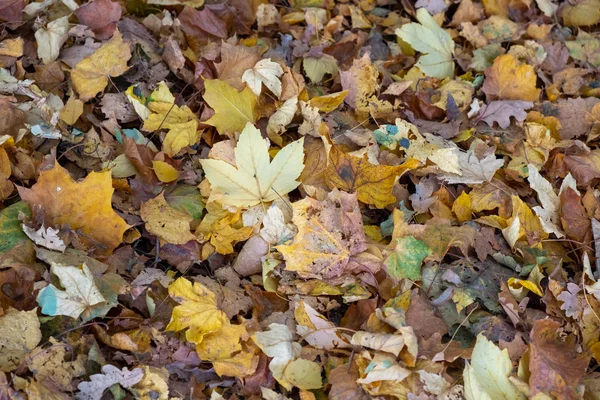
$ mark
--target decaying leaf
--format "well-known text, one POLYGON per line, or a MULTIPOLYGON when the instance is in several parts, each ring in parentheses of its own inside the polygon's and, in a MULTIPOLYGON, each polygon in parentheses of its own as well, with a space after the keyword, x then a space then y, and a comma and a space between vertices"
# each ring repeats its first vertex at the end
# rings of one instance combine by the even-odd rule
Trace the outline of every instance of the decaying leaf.
POLYGON ((102 367, 102 373, 96 374, 90 376, 90 381, 82 382, 78 385, 79 392, 76 397, 79 400, 97 400, 101 399, 105 390, 116 384, 117 384, 125 388, 129 388, 141 381, 144 376, 144 371, 140 368, 136 368, 130 371, 125 367, 121 370, 109 364, 102 367))

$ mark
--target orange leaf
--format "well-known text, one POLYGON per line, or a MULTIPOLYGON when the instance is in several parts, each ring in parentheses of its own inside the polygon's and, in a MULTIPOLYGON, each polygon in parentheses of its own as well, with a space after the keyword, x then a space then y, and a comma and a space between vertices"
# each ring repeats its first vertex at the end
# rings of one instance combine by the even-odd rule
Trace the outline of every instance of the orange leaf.
POLYGON ((19 193, 22 199, 29 203, 34 214, 42 212, 45 225, 50 227, 67 225, 74 231, 81 233, 80 240, 88 249, 95 248, 98 254, 109 255, 122 241, 123 233, 130 227, 113 209, 111 203, 113 191, 110 171, 98 172, 91 172, 82 182, 76 182, 72 179, 67 170, 55 162, 54 167, 49 170, 42 171, 36 184, 30 188, 18 187, 19 193))

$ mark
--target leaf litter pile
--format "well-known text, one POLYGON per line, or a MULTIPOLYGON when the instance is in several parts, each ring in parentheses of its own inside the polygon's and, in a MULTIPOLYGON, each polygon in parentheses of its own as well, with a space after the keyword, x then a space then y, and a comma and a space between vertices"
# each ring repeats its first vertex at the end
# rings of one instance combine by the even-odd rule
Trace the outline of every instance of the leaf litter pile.
POLYGON ((600 399, 600 200, 600 0, 280 0, 2 0, 0 9, 0 399, 7 399, 382 399, 600 399))

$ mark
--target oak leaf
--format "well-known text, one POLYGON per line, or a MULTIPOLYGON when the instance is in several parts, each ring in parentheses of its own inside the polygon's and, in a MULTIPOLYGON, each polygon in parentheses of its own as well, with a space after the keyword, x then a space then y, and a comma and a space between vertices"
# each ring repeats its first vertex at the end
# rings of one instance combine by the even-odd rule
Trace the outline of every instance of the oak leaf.
POLYGON ((356 192, 358 199, 364 203, 374 205, 378 208, 383 208, 397 200, 392 194, 392 189, 397 178, 407 171, 416 168, 420 163, 414 159, 410 159, 398 166, 378 165, 374 165, 369 162, 366 154, 361 158, 353 156, 344 152, 334 145, 330 150, 329 155, 329 164, 326 170, 328 185, 349 192, 356 192))
POLYGON ((123 41, 121 33, 117 29, 111 39, 100 47, 96 52, 77 63, 71 73, 71 77, 74 90, 78 93, 81 100, 86 101, 90 100, 105 89, 109 82, 109 77, 116 77, 121 75, 128 70, 127 63, 131 57, 130 47, 129 44, 123 41))
POLYGON ((125 221, 113 210, 111 203, 113 189, 110 171, 98 172, 90 172, 85 179, 80 182, 75 182, 66 170, 56 162, 52 169, 41 171, 37 183, 30 188, 18 187, 19 193, 22 199, 28 202, 35 216, 42 212, 45 226, 52 227, 66 225, 75 232, 81 232, 80 241, 88 248, 95 248, 98 254, 110 254, 122 241, 123 234, 129 227, 125 221))
POLYGON ((495 121, 498 124, 500 128, 505 129, 510 126, 510 118, 513 117, 516 121, 520 122, 524 121, 527 116, 526 110, 532 107, 534 103, 520 100, 503 100, 498 101, 493 101, 488 104, 481 107, 477 117, 477 121, 484 121, 492 128, 495 121))

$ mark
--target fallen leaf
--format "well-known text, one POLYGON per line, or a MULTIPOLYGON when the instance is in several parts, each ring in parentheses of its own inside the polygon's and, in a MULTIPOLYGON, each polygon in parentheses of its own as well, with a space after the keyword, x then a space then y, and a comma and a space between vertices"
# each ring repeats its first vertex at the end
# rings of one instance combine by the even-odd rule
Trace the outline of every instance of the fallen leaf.
POLYGON ((78 388, 80 392, 75 396, 79 400, 100 400, 102 397, 104 392, 115 384, 117 384, 125 388, 129 388, 141 381, 144 376, 144 371, 140 368, 135 368, 130 371, 126 366, 121 370, 114 366, 109 364, 102 366, 101 374, 95 374, 90 376, 90 381, 86 381, 79 383, 78 388))
POLYGON ((541 90, 536 87, 537 77, 532 66, 525 64, 519 65, 517 59, 511 55, 503 55, 496 58, 492 66, 485 70, 486 78, 482 89, 488 97, 503 100, 537 101, 541 90))
POLYGON ((103 45, 91 55, 78 62, 75 67, 71 72, 71 77, 74 90, 78 93, 81 100, 86 102, 94 97, 105 89, 109 82, 109 78, 120 76, 128 70, 127 63, 131 57, 129 44, 123 41, 121 34, 117 29, 111 39, 103 45))
POLYGON ((142 129, 148 131, 155 131, 162 128, 169 130, 163 141, 163 150, 168 156, 173 157, 187 146, 191 146, 197 143, 201 136, 197 130, 198 124, 197 118, 187 105, 179 107, 175 103, 175 99, 168 88, 165 82, 160 82, 156 90, 154 90, 150 97, 153 100, 147 103, 150 113, 144 123, 142 129))
POLYGON ((37 300, 41 307, 42 313, 53 316, 56 315, 65 315, 77 319, 82 313, 86 313, 85 318, 90 317, 93 307, 106 301, 100 292, 94 281, 94 277, 88 267, 83 263, 80 268, 52 263, 50 271, 59 278, 61 284, 65 290, 61 290, 52 284, 42 289, 37 296, 37 300))
POLYGON ((22 199, 29 203, 34 215, 43 212, 43 219, 46 227, 67 225, 71 231, 83 233, 79 240, 89 249, 94 248, 98 254, 110 254, 122 241, 123 234, 129 227, 125 221, 112 209, 111 200, 113 191, 110 171, 98 172, 91 172, 82 182, 75 182, 64 168, 57 161, 51 169, 42 171, 36 183, 30 188, 18 187, 19 193, 22 199), (81 193, 89 194, 81 197, 81 193))
POLYGON ((302 347, 301 345, 293 341, 293 337, 287 326, 281 324, 271 323, 268 331, 254 333, 252 338, 258 347, 268 356, 272 358, 269 364, 269 368, 272 373, 274 378, 286 389, 290 390, 295 386, 301 389, 317 389, 322 386, 321 373, 321 367, 315 362, 299 358, 302 347))
POLYGON ((166 243, 177 244, 184 244, 197 238, 190 231, 190 224, 193 219, 190 215, 172 208, 166 201, 162 192, 161 194, 143 204, 140 209, 140 215, 142 219, 146 224, 146 228, 148 232, 156 236, 166 243))
POLYGON ((503 100, 499 101, 493 101, 488 104, 484 105, 478 113, 477 120, 486 122, 492 128, 495 122, 498 123, 499 127, 505 129, 509 127, 511 122, 511 117, 515 118, 516 121, 520 122, 524 121, 527 115, 526 110, 533 107, 533 103, 519 100, 503 100))
POLYGON ((398 166, 376 165, 369 163, 367 154, 360 158, 343 152, 334 145, 329 152, 329 164, 327 167, 326 174, 329 185, 348 192, 356 192, 359 200, 365 203, 374 205, 378 208, 383 208, 397 200, 392 194, 392 189, 397 178, 405 172, 409 170, 414 169, 418 166, 418 160, 410 159, 398 166))
POLYGON ((410 236, 406 237, 398 238, 392 253, 384 261, 385 266, 388 273, 393 279, 398 280, 405 278, 418 282, 421 278, 421 265, 424 259, 429 255, 431 251, 425 243, 410 236))
POLYGON ((37 316, 36 309, 29 311, 19 311, 9 307, 7 312, 0 317, 0 371, 7 372, 15 370, 25 359, 28 353, 36 347, 42 338, 42 334, 40 330, 40 322, 37 316))
POLYGON ((463 374, 464 378, 465 396, 467 400, 484 399, 525 399, 526 397, 510 382, 509 377, 513 369, 512 363, 507 350, 501 350, 484 336, 481 332, 477 337, 477 341, 471 357, 471 363, 467 364, 463 374))
POLYGON ((221 135, 230 135, 236 132, 240 132, 249 124, 253 124, 257 118, 257 97, 248 86, 240 92, 224 81, 218 80, 204 80, 205 89, 204 98, 208 105, 215 110, 215 114, 204 123, 214 126, 221 135))
POLYGON ((169 285, 169 295, 180 304, 174 308, 170 321, 166 328, 167 331, 178 331, 186 329, 186 339, 190 342, 196 344, 201 344, 204 336, 217 331, 225 324, 229 322, 224 313, 217 308, 215 295, 203 285, 197 282, 193 283, 182 277, 169 285))
POLYGON ((545 394, 567 399, 581 398, 581 385, 589 360, 589 354, 577 352, 574 335, 569 335, 562 340, 559 336, 560 324, 550 319, 536 321, 531 332, 530 357, 529 363, 531 395, 545 394))
POLYGON ((63 251, 67 248, 63 240, 56 234, 60 231, 52 228, 46 228, 42 225, 37 231, 23 224, 23 232, 33 241, 38 245, 43 246, 49 249, 54 250, 63 251))
POLYGON ((416 50, 425 54, 420 56, 418 63, 416 65, 419 69, 429 76, 441 79, 454 77, 454 43, 448 32, 438 26, 438 25, 426 9, 422 8, 417 10, 417 18, 420 24, 412 23, 404 25, 395 31, 396 35, 409 44, 416 50))
POLYGON ((283 74, 283 70, 280 65, 270 59, 262 59, 255 64, 253 68, 246 70, 242 76, 242 82, 246 83, 248 86, 256 96, 260 95, 262 86, 263 84, 274 94, 280 99, 282 88, 280 78, 283 74))
POLYGON ((298 140, 281 149, 271 162, 268 151, 268 141, 262 138, 260 131, 251 124, 247 124, 241 134, 235 149, 235 155, 237 168, 222 160, 201 160, 201 164, 212 188, 211 196, 226 204, 239 207, 247 207, 277 199, 296 188, 300 184, 296 180, 304 167, 303 160, 303 139, 298 140))
POLYGON ((58 58, 61 47, 67 40, 69 36, 68 34, 69 26, 68 17, 66 16, 52 21, 47 24, 45 28, 41 26, 35 33, 35 37, 37 44, 37 55, 46 65, 54 61, 58 58))
POLYGON ((90 28, 94 33, 98 39, 106 39, 111 37, 116 28, 116 23, 121 19, 121 7, 119 3, 108 0, 93 0, 77 8, 74 12, 80 22, 90 28))
POLYGON ((357 203, 356 196, 335 190, 329 194, 327 198, 323 203, 308 197, 293 204, 294 214, 292 220, 298 229, 298 233, 291 244, 275 246, 284 257, 287 270, 296 272, 303 278, 329 279, 353 271, 359 272, 365 268, 355 257, 366 248, 365 238, 357 203))
POLYGON ((479 184, 491 181, 497 170, 504 166, 504 160, 496 158, 493 149, 487 149, 481 158, 476 155, 476 151, 479 145, 478 141, 474 141, 467 152, 459 152, 457 167, 459 174, 445 174, 441 176, 447 183, 454 184, 458 183, 471 184, 479 184))

